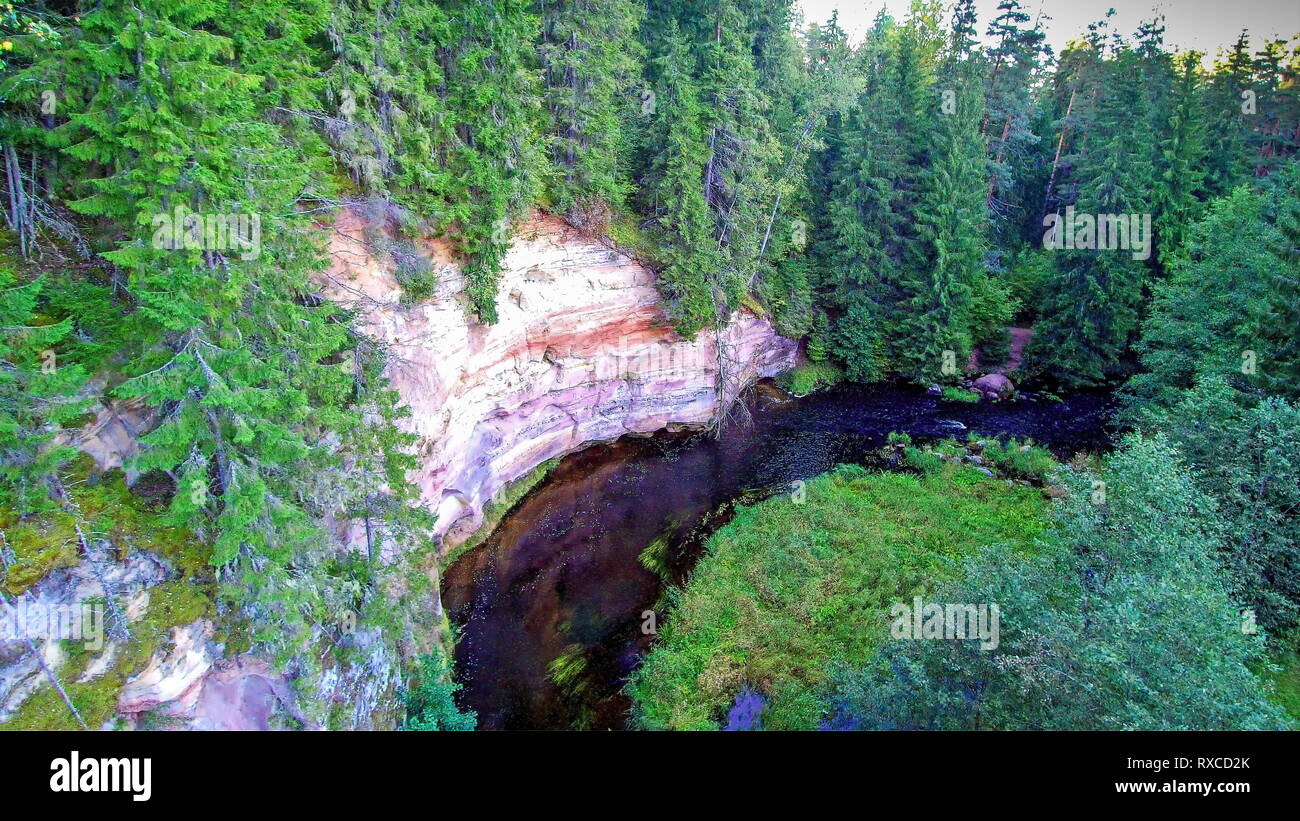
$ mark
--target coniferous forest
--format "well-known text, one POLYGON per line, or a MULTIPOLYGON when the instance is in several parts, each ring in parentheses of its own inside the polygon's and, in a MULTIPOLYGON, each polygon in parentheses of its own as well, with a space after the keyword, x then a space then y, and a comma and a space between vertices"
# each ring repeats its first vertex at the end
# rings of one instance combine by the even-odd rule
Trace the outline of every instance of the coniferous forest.
MULTIPOLYGON (((169 655, 192 639, 213 663, 255 664, 282 704, 269 728, 450 730, 495 727, 686 729, 1294 729, 1300 721, 1300 163, 1300 19, 1281 2, 1271 31, 1232 31, 1214 54, 1166 42, 1176 6, 1127 28, 1100 3, 1093 23, 1053 46, 1052 2, 894 2, 854 31, 788 0, 48 0, 0 4, 0 592, 3 609, 94 605, 111 653, 85 650, 80 636, 0 634, 0 725, 23 729, 243 728, 240 707, 161 708, 169 655), (509 540, 553 494, 598 475, 561 448, 464 495, 483 512, 477 532, 451 543, 446 499, 427 494, 444 443, 419 434, 420 384, 396 380, 405 352, 374 331, 376 311, 409 319, 445 300, 450 259, 469 348, 510 328, 511 285, 541 224, 651 271, 661 339, 711 351, 718 400, 710 420, 663 418, 662 447, 717 449, 771 435, 764 396, 844 419, 876 395, 957 423, 950 438, 897 423, 858 451, 832 450, 818 469, 792 473, 770 457, 696 521, 683 509, 643 540, 612 536, 655 591, 607 621, 640 645, 616 664, 611 627, 570 601, 560 607, 527 711, 474 678, 512 679, 478 654, 482 600, 447 592, 503 571, 509 540), (344 213, 366 223, 365 245, 397 285, 393 302, 342 299, 326 277, 344 213), (996 603, 997 637, 905 635, 894 609, 924 602, 996 603), (789 368, 753 389, 726 338, 743 318, 788 341, 789 368), (1105 410, 1091 441, 1054 441, 1082 402, 1105 410), (116 462, 87 445, 110 424, 127 431, 116 462)), ((490 474, 512 407, 504 401, 475 426, 469 453, 490 474)), ((802 454, 819 425, 778 435, 802 454)), ((572 355, 540 343, 528 355, 546 364, 572 355)), ((487 390, 466 371, 454 396, 487 390)))

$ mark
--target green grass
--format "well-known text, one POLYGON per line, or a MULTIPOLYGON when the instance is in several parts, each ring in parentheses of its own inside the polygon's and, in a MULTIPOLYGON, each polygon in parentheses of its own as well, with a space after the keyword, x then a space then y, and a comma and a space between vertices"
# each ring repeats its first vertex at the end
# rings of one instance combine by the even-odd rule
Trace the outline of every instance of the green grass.
POLYGON ((1027 439, 1021 442, 1013 438, 1003 443, 991 439, 987 440, 982 455, 992 468, 999 472, 1014 478, 1040 482, 1044 482, 1057 467, 1057 463, 1049 451, 1033 443, 1032 439, 1027 439))
POLYGON ((785 390, 797 396, 803 396, 825 387, 829 387, 842 381, 844 377, 843 371, 831 362, 807 362, 780 376, 778 382, 785 390))
POLYGON ((950 386, 944 386, 941 390, 941 398, 947 401, 957 402, 976 403, 981 400, 980 395, 976 392, 950 386))
POLYGON ((1271 662, 1281 668, 1275 672, 1264 673, 1262 677, 1274 685, 1272 699, 1285 710, 1300 728, 1300 629, 1288 636, 1281 636, 1276 639, 1278 647, 1272 654, 1271 662))
POLYGON ((862 664, 873 656, 888 631, 888 609, 893 603, 922 594, 957 571, 954 562, 986 543, 1007 542, 1024 551, 1044 528, 1048 504, 1039 490, 985 477, 967 466, 945 464, 926 474, 872 473, 847 465, 808 483, 803 505, 784 495, 738 511, 734 520, 713 536, 686 589, 672 595, 673 609, 656 645, 628 687, 638 723, 645 728, 715 729, 745 684, 762 692, 769 703, 762 722, 768 729, 813 729, 824 719, 823 684, 835 663, 862 664))

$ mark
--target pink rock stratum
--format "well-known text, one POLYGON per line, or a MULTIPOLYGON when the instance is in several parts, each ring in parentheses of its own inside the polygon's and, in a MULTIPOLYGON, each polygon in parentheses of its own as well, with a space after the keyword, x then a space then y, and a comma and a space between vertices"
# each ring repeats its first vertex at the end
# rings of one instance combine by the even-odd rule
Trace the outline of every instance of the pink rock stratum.
MULTIPOLYGON (((483 507, 496 491, 548 459, 631 432, 650 432, 672 425, 705 425, 718 407, 718 350, 712 331, 701 332, 693 342, 681 338, 667 324, 651 270, 552 217, 538 216, 520 227, 506 259, 498 294, 498 323, 486 327, 469 318, 462 274, 440 241, 419 243, 438 271, 439 285, 433 297, 409 309, 399 305, 401 290, 389 263, 372 252, 361 216, 346 212, 338 221, 330 246, 332 264, 326 276, 328 296, 342 303, 362 305, 368 332, 391 346, 390 379, 412 411, 411 429, 421 437, 418 483, 427 504, 438 513, 437 530, 447 548, 466 539, 481 524, 483 507)), ((729 386, 776 374, 794 365, 796 343, 780 337, 766 320, 744 311, 735 316, 723 334, 723 349, 733 366, 729 386)))

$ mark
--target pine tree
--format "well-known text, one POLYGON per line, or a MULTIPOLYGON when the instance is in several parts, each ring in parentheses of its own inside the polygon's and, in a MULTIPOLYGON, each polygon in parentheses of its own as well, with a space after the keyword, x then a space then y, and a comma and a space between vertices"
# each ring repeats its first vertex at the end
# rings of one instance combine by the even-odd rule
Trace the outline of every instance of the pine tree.
POLYGON ((845 313, 837 325, 837 355, 844 361, 850 378, 867 381, 884 375, 871 365, 885 357, 883 331, 866 332, 871 328, 893 327, 904 295, 899 283, 903 225, 902 198, 898 183, 906 175, 907 137, 896 128, 899 113, 888 83, 894 58, 890 34, 894 22, 880 15, 863 46, 859 58, 868 80, 855 106, 844 117, 838 142, 839 156, 825 174, 831 184, 823 208, 825 226, 819 250, 822 269, 821 284, 832 301, 845 313))
POLYGON ((1176 75, 1168 96, 1168 114, 1161 125, 1154 185, 1151 195, 1158 262, 1162 270, 1168 269, 1185 249, 1190 227, 1202 210, 1200 198, 1205 175, 1206 153, 1206 138, 1199 105, 1199 66, 1201 55, 1197 52, 1188 52, 1178 57, 1176 75))
POLYGON ((655 91, 651 130, 657 149, 642 191, 666 240, 662 251, 666 264, 660 274, 660 286, 679 334, 689 338, 714 320, 714 306, 711 282, 722 264, 713 236, 713 220, 704 192, 704 171, 708 158, 701 101, 691 70, 694 63, 687 41, 673 21, 663 33, 660 56, 654 61, 655 91))
POLYGON ((60 468, 76 454, 68 444, 56 445, 53 441, 63 425, 82 415, 88 402, 75 396, 87 376, 80 364, 61 362, 63 344, 73 328, 71 318, 49 324, 36 315, 45 283, 41 280, 20 284, 9 271, 0 268, 0 506, 21 516, 45 510, 52 506, 51 486, 60 468))
POLYGON ((1250 119, 1258 117, 1258 93, 1252 86, 1252 67, 1247 34, 1243 31, 1229 52, 1216 60, 1212 77, 1203 97, 1204 112, 1202 116, 1206 124, 1208 163, 1205 178, 1209 196, 1222 196, 1250 177, 1252 165, 1247 136, 1250 119), (1255 113, 1247 114, 1253 108, 1255 113))
POLYGON ((1126 387, 1130 412, 1149 407, 1168 407, 1207 374, 1223 379, 1249 397, 1264 392, 1293 399, 1300 397, 1300 262, 1293 251, 1300 236, 1300 169, 1294 163, 1277 175, 1267 192, 1255 193, 1243 187, 1212 203, 1205 217, 1190 228, 1187 250, 1177 260, 1168 277, 1154 288, 1151 313, 1144 325, 1139 349, 1144 372, 1134 376, 1126 387))
POLYGON ((704 171, 705 197, 713 213, 715 246, 723 256, 724 265, 712 284, 723 310, 737 309, 757 270, 762 228, 774 193, 772 175, 781 155, 766 118, 770 101, 760 88, 758 74, 753 58, 753 40, 747 20, 735 2, 723 0, 711 15, 712 28, 697 45, 702 72, 700 90, 705 122, 708 156, 704 171))
POLYGON ((906 376, 930 382, 944 375, 944 362, 965 362, 975 341, 971 309, 976 290, 982 288, 987 275, 983 268, 986 245, 986 200, 985 149, 977 131, 982 118, 982 83, 970 54, 973 41, 973 8, 967 3, 956 6, 951 46, 941 74, 952 86, 941 91, 949 97, 935 100, 930 117, 932 138, 928 165, 921 179, 915 212, 914 239, 908 244, 904 260, 904 287, 908 293, 906 317, 903 321, 899 369, 906 376))
POLYGON ((501 0, 472 4, 444 2, 450 22, 449 44, 437 50, 443 69, 443 82, 439 90, 453 117, 453 139, 441 145, 452 186, 445 196, 446 209, 440 217, 440 225, 458 224, 460 245, 469 258, 465 271, 469 284, 467 291, 480 318, 488 324, 496 321, 496 286, 514 220, 525 213, 535 200, 540 180, 542 159, 536 137, 541 112, 540 79, 532 68, 539 24, 523 0, 501 0))
POLYGON ((414 213, 413 226, 430 225, 452 237, 463 256, 469 294, 475 314, 487 324, 496 320, 496 285, 515 219, 524 214, 536 198, 543 162, 538 136, 541 112, 540 79, 534 68, 539 25, 523 0, 499 0, 470 4, 439 0, 419 0, 398 4, 377 0, 340 0, 329 36, 337 54, 330 87, 340 113, 326 123, 339 152, 366 193, 405 205, 414 213))
POLYGON ((628 94, 643 48, 635 36, 645 8, 633 0, 612 0, 597 3, 586 0, 553 0, 539 4, 542 23, 540 54, 544 72, 545 97, 552 123, 550 195, 554 209, 575 216, 623 203, 629 184, 623 121, 627 102, 634 99, 628 94))
POLYGON ((997 42, 988 52, 989 69, 985 95, 985 112, 980 129, 988 143, 990 165, 988 195, 993 227, 1006 242, 1015 242, 1026 210, 1037 217, 1038 197, 1026 197, 1027 167, 1041 139, 1031 120, 1033 113, 1033 90, 1044 54, 1050 54, 1040 22, 1027 28, 1030 18, 1017 0, 1001 0, 986 33, 997 42))
MULTIPOLYGON (((1066 386, 1095 385, 1123 371, 1131 335, 1136 331, 1148 261, 1134 258, 1133 250, 1122 248, 1058 251, 1057 273, 1048 284, 1043 314, 1025 357, 1041 372, 1045 372, 1066 386)), ((1150 215, 1149 196, 1153 176, 1150 147, 1154 141, 1141 84, 1137 54, 1125 48, 1106 64, 1107 80, 1099 90, 1095 119, 1075 176, 1079 192, 1076 211, 1096 217, 1099 225, 1105 215, 1150 215)))
MULTIPOLYGON (((384 443, 361 459, 397 466, 406 440, 369 427, 368 417, 391 425, 390 398, 332 362, 358 343, 340 309, 315 295, 309 277, 326 263, 318 240, 307 233, 306 212, 321 180, 288 137, 292 124, 262 116, 278 97, 257 77, 230 68, 240 62, 231 39, 204 29, 230 30, 223 3, 107 3, 81 20, 85 33, 67 55, 72 92, 88 101, 66 126, 69 157, 85 180, 72 207, 84 214, 109 219, 129 229, 103 257, 125 272, 137 331, 153 344, 147 355, 132 362, 115 395, 140 398, 159 409, 159 425, 142 439, 134 470, 167 472, 177 483, 167 520, 190 528, 211 546, 211 561, 262 630, 257 636, 289 649, 312 627, 347 605, 356 580, 338 577, 330 562, 333 543, 318 523, 328 514, 373 509, 373 484, 348 472, 349 448, 361 443, 384 443), (219 219, 232 215, 249 217, 242 230, 223 233, 219 219)), ((385 496, 409 500, 411 491, 398 481, 385 496)))

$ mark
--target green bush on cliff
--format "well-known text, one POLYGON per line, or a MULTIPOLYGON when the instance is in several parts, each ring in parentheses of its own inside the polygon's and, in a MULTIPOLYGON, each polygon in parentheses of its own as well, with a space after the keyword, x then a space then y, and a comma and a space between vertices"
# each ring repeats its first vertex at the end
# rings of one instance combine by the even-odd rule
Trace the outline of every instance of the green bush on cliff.
POLYGON ((455 706, 454 695, 461 687, 451 679, 450 664, 444 651, 438 646, 431 653, 423 656, 415 687, 408 692, 405 701, 407 714, 404 729, 410 731, 469 731, 475 729, 478 717, 474 711, 462 712, 455 706))
POLYGON ((782 375, 778 381, 783 388, 795 396, 804 396, 817 390, 837 384, 844 379, 843 371, 836 365, 828 361, 807 362, 782 375))

